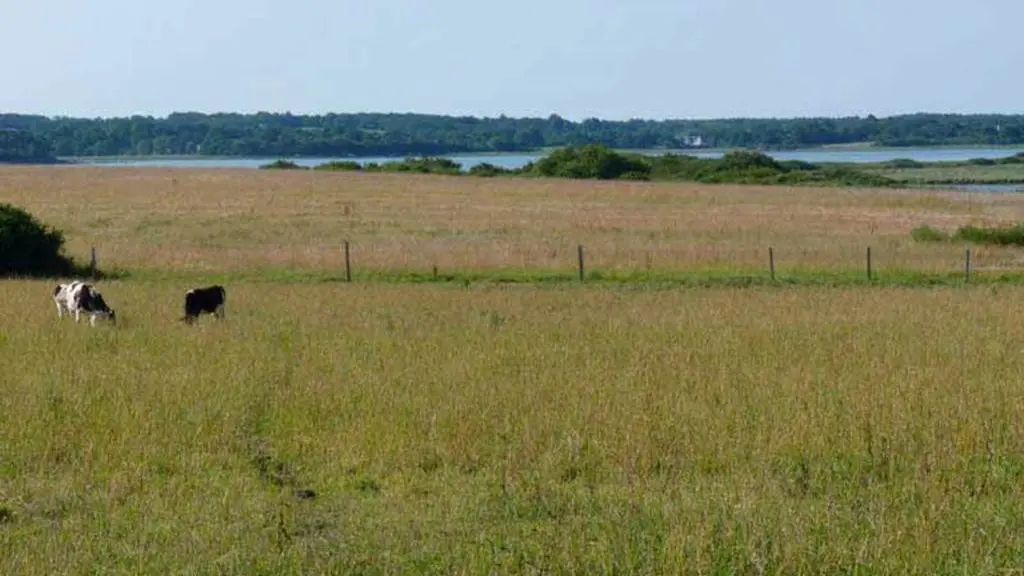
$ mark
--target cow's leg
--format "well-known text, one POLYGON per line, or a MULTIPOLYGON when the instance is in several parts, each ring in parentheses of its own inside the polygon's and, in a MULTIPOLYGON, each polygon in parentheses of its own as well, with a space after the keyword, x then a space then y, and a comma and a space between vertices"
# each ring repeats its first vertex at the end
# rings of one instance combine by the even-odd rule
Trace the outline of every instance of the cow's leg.
POLYGON ((55 300, 55 304, 57 309, 58 318, 61 319, 63 316, 63 307, 59 301, 55 300))
POLYGON ((80 309, 76 309, 74 312, 75 323, 76 322, 77 324, 80 320, 80 309))
POLYGON ((223 305, 219 305, 215 311, 214 315, 219 319, 223 320, 225 317, 225 306, 223 305))
POLYGON ((90 326, 95 327, 96 323, 97 315, 96 313, 91 313, 90 316, 90 326))

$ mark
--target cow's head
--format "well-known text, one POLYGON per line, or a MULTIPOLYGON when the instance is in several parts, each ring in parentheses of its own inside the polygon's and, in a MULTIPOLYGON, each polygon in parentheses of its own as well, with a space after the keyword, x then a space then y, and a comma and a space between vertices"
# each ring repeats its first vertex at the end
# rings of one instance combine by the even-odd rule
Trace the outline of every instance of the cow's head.
POLYGON ((92 292, 92 308, 106 316, 112 324, 116 324, 116 314, 114 310, 108 306, 100 293, 94 290, 92 292))

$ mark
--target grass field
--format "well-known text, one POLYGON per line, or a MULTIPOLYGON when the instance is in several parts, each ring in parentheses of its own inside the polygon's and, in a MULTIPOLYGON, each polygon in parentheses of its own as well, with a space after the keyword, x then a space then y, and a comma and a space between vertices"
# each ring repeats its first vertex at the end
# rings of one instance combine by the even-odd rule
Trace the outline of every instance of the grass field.
MULTIPOLYGON (((1004 574, 1024 569, 1024 378, 1024 286, 867 287, 779 287, 655 289, 645 285, 319 282, 341 265, 338 237, 352 239, 357 264, 365 269, 573 270, 576 243, 584 243, 593 268, 642 269, 649 253, 654 271, 763 269, 763 251, 770 242, 781 260, 821 271, 859 267, 866 244, 891 271, 958 270, 962 246, 911 243, 908 230, 925 223, 942 227, 1015 221, 1024 206, 1016 195, 508 180, 380 175, 86 168, 0 169, 0 201, 12 201, 64 230, 75 255, 96 244, 103 262, 132 274, 98 284, 119 318, 116 327, 57 321, 50 280, 0 283, 0 574, 639 573, 715 573, 1004 574), (217 276, 228 280, 227 321, 189 328, 177 322, 185 288, 217 276)), ((974 257, 982 268, 1013 267, 1018 251, 978 247, 974 257)))
MULTIPOLYGON (((20 205, 67 232, 69 252, 84 260, 95 245, 103 268, 123 268, 142 275, 169 271, 193 275, 296 270, 343 273, 343 241, 350 239, 355 274, 412 272, 499 271, 535 274, 575 273, 577 244, 584 245, 588 271, 723 271, 736 274, 767 273, 767 247, 774 247, 778 269, 863 270, 866 246, 872 246, 875 268, 958 272, 963 266, 963 247, 913 244, 909 230, 925 224, 950 231, 966 223, 988 225, 1015 222, 1024 216, 1024 203, 1018 195, 961 192, 799 188, 456 177, 214 169, 48 168, 0 168, 0 198, 20 205)), ((977 246, 972 257, 978 271, 1013 269, 1021 264, 1017 250, 977 246)))
POLYGON ((228 321, 191 330, 174 323, 181 286, 157 283, 106 282, 106 295, 120 310, 117 330, 57 324, 45 282, 6 282, 0 298, 27 306, 3 309, 0 447, 0 572, 11 574, 98 573, 321 573, 327 572, 526 573, 550 570, 593 573, 765 572, 992 573, 1024 565, 1024 467, 1022 294, 1020 289, 710 290, 625 293, 593 289, 463 289, 423 286, 240 285, 229 293, 228 321), (314 499, 294 498, 303 488, 316 491, 314 499))

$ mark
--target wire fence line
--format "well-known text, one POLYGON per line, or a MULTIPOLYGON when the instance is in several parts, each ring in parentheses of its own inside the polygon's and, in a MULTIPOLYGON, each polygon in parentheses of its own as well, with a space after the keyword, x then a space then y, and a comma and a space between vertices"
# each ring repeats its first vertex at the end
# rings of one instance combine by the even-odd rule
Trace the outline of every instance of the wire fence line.
MULTIPOLYGON (((658 278, 659 274, 645 274, 645 270, 635 269, 624 270, 618 269, 611 273, 597 269, 588 271, 584 245, 579 243, 576 247, 575 271, 568 267, 560 271, 553 269, 542 269, 562 279, 576 279, 580 284, 588 281, 613 279, 639 281, 658 278)), ((473 277, 479 280, 487 280, 487 269, 470 271, 451 270, 443 275, 436 264, 431 266, 429 275, 420 271, 419 276, 439 281, 473 277)), ((344 240, 341 247, 344 266, 336 280, 351 283, 355 280, 352 244, 349 240, 344 240)), ((767 246, 765 280, 780 282, 786 280, 778 269, 777 254, 774 246, 767 246)), ((880 279, 879 269, 874 268, 872 246, 866 246, 861 279, 870 282, 880 279)), ((954 274, 965 282, 970 281, 973 273, 971 247, 965 247, 961 272, 954 274)), ((98 249, 94 246, 90 248, 89 276, 95 280, 104 275, 99 267, 98 249)), ((696 276, 699 272, 683 269, 673 269, 660 276, 664 280, 669 280, 673 273, 677 276, 689 275, 696 276)), ((388 271, 372 270, 362 275, 363 279, 385 279, 388 271)), ((854 269, 826 269, 817 270, 822 273, 839 273, 849 278, 854 269)), ((720 280, 728 280, 729 270, 713 275, 720 280)), ((494 276, 499 276, 509 270, 500 268, 489 271, 494 276)), ((750 274, 735 273, 736 279, 751 279, 750 274)), ((901 269, 905 273, 927 274, 925 271, 901 269)), ((953 274, 949 272, 937 273, 949 280, 953 274)), ((649 254, 646 272, 651 272, 649 254)), ((1024 274, 1019 273, 1021 282, 1024 283, 1024 274)), ((808 268, 800 268, 806 274, 808 268)))

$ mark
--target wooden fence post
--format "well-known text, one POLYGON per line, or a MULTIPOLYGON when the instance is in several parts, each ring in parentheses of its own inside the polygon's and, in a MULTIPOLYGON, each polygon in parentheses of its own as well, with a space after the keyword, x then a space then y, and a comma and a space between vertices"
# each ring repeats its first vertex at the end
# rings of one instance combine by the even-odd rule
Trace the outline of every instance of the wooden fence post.
POLYGON ((772 281, 775 281, 775 269, 773 249, 770 245, 768 250, 769 256, 769 262, 770 276, 772 281))
POLYGON ((579 279, 581 282, 584 281, 584 252, 583 247, 580 243, 578 246, 578 267, 579 279))
POLYGON ((346 281, 351 283, 351 273, 350 254, 350 250, 349 241, 345 239, 344 246, 345 263, 346 281))
POLYGON ((872 280, 871 252, 871 248, 869 245, 866 250, 866 266, 867 276, 868 282, 872 280))
POLYGON ((965 281, 970 281, 971 262, 971 258, 970 249, 969 247, 965 249, 965 281))
POLYGON ((90 269, 90 274, 92 279, 95 280, 97 277, 97 255, 96 248, 92 246, 91 250, 90 269))

